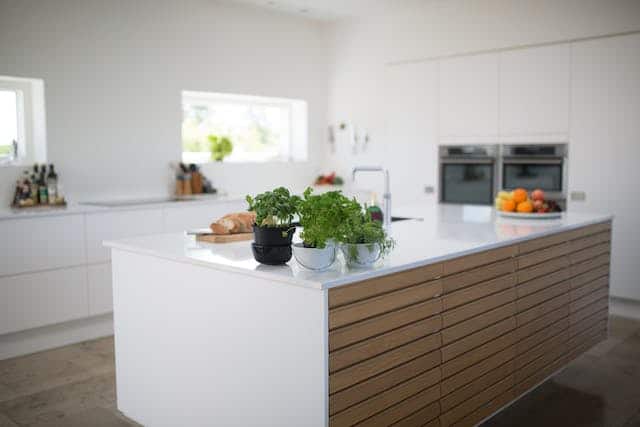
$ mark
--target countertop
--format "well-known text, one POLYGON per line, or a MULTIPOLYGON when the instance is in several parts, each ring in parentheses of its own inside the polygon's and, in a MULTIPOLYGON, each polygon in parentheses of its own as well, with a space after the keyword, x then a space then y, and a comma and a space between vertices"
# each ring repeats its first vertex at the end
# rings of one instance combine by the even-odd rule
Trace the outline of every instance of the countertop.
POLYGON ((245 196, 221 195, 197 195, 192 198, 178 201, 166 198, 150 199, 140 199, 139 203, 132 202, 128 204, 119 206, 107 206, 96 204, 90 202, 76 203, 69 203, 64 207, 51 207, 47 206, 43 207, 15 209, 11 208, 0 209, 0 220, 41 217, 107 212, 126 211, 145 209, 154 209, 185 207, 192 206, 198 204, 207 204, 243 200, 245 196))
POLYGON ((221 244, 215 244, 196 242, 194 237, 181 233, 156 235, 104 242, 106 246, 121 250, 150 255, 174 261, 193 264, 219 270, 230 271, 317 289, 325 289, 397 272, 511 244, 612 219, 611 215, 574 212, 564 213, 560 219, 516 219, 497 217, 492 207, 463 205, 438 205, 417 204, 395 208, 394 215, 422 219, 396 222, 391 225, 390 234, 396 241, 396 247, 386 258, 370 268, 349 269, 340 256, 331 268, 322 272, 310 271, 299 265, 294 258, 285 266, 264 266, 253 259, 249 241, 221 244))

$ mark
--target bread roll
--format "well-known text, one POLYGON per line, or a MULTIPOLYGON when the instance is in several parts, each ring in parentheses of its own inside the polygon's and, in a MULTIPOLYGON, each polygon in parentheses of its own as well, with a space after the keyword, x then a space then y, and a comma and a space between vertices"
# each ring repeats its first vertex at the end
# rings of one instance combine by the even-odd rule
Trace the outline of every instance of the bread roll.
POLYGON ((256 215, 254 212, 242 212, 236 213, 227 214, 210 225, 210 228, 214 234, 230 234, 251 232, 253 224, 255 223, 256 215))

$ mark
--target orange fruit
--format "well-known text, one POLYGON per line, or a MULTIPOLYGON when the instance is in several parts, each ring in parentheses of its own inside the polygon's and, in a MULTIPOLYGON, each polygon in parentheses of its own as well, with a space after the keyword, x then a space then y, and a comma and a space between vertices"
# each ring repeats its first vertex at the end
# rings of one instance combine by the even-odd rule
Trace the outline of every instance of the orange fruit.
POLYGON ((516 210, 516 205, 515 201, 511 200, 503 200, 501 206, 501 210, 504 211, 508 212, 512 212, 516 210))
POLYGON ((533 212, 533 207, 534 209, 532 202, 528 200, 522 202, 517 204, 517 209, 516 207, 517 212, 522 213, 529 213, 533 212))
POLYGON ((526 190, 521 188, 518 188, 512 191, 512 198, 515 202, 517 204, 524 202, 528 199, 528 194, 526 190))

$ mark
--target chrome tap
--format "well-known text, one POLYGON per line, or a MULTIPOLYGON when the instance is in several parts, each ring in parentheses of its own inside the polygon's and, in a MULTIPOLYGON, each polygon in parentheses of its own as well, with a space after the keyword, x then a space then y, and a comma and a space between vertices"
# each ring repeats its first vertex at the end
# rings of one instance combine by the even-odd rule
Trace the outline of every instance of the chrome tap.
POLYGON ((355 181, 355 177, 357 172, 380 172, 384 173, 385 181, 385 185, 383 197, 384 202, 383 221, 384 227, 388 228, 391 223, 391 203, 390 180, 390 175, 388 170, 380 166, 358 166, 353 169, 352 174, 352 181, 355 181))

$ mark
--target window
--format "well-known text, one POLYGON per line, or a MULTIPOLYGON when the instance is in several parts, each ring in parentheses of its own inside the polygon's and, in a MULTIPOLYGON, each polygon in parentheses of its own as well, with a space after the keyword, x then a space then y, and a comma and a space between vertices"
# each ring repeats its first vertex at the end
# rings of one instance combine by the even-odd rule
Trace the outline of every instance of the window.
POLYGON ((44 84, 42 80, 0 76, 0 165, 19 165, 30 164, 35 162, 42 163, 46 162, 46 148, 44 98, 44 84))
POLYGON ((270 98, 251 96, 196 92, 182 92, 183 117, 182 130, 183 163, 203 163, 215 160, 215 156, 212 152, 212 140, 227 138, 232 142, 232 151, 224 158, 224 162, 270 162, 305 161, 307 157, 307 106, 305 101, 279 98, 270 98))

